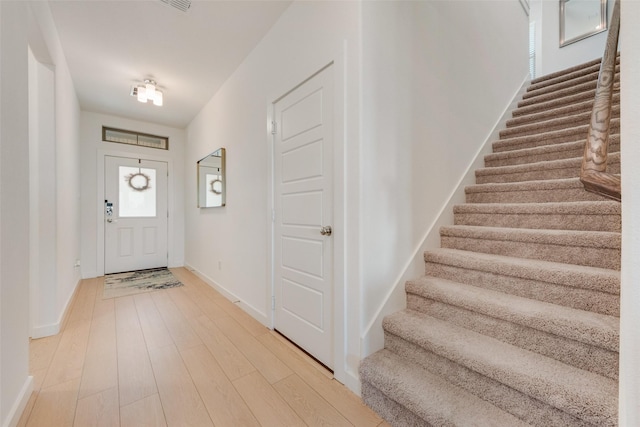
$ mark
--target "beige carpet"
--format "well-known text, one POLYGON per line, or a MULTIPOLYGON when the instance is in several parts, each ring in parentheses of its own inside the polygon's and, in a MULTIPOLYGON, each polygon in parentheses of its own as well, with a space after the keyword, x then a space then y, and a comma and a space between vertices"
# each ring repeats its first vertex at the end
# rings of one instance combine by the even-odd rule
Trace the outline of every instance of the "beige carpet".
MULTIPOLYGON (((407 309, 384 318, 385 348, 363 360, 360 369, 363 401, 394 426, 617 426, 621 204, 585 191, 578 178, 600 61, 592 62, 534 80, 485 160, 485 167, 476 171, 476 185, 466 188, 466 204, 454 207, 454 224, 441 228, 441 249, 425 252, 425 276, 406 283, 407 309)), ((609 170, 619 174, 620 160, 620 95, 614 94, 609 170)))
POLYGON ((166 268, 157 268, 151 269, 120 273, 105 275, 104 285, 103 299, 113 298, 150 292, 184 285, 166 268))

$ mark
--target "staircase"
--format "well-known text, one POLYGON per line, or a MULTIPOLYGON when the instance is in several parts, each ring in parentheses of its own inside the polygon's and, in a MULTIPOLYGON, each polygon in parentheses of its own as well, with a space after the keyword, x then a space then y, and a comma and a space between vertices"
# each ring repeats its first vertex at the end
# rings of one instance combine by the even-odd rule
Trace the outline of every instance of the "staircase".
MULTIPOLYGON (((493 153, 485 157, 485 168, 476 171, 476 184, 466 188, 466 204, 454 207, 454 225, 441 228, 441 249, 425 252, 426 276, 406 283, 407 309, 384 318, 385 348, 363 360, 360 369, 363 400, 393 426, 617 426, 621 204, 585 191, 578 178, 600 64, 599 60, 536 79, 531 84, 493 147, 493 153)), ((619 173, 620 90, 614 96, 609 163, 610 172, 619 173)))

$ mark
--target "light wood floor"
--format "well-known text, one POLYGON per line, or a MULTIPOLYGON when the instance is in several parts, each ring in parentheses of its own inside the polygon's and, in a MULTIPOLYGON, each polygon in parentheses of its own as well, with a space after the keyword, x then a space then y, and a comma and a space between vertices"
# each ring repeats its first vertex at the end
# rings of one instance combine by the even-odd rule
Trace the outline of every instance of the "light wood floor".
POLYGON ((261 325, 186 269, 171 270, 186 286, 145 294, 102 300, 103 278, 82 280, 61 333, 55 336, 34 340, 30 344, 30 369, 35 381, 35 390, 18 426, 133 426, 320 426, 388 426, 378 416, 361 403, 359 398, 331 377, 330 373, 280 336, 261 325))

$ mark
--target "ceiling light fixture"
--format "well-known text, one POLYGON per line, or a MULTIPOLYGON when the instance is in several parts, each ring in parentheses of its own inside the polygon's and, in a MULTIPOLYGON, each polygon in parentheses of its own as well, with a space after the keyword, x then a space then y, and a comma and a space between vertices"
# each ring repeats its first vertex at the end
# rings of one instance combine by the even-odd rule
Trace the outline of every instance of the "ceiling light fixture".
POLYGON ((155 81, 150 79, 145 79, 143 85, 134 86, 131 91, 131 96, 135 96, 139 102, 145 103, 151 100, 155 106, 163 106, 163 92, 158 89, 155 81))

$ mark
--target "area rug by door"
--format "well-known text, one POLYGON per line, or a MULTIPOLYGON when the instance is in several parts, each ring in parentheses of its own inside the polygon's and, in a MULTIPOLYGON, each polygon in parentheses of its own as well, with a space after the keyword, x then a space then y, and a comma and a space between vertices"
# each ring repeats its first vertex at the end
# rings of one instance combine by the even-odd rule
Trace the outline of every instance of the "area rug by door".
POLYGON ((166 268, 156 268, 122 273, 110 274, 105 276, 104 285, 103 299, 106 299, 148 292, 175 287, 184 285, 166 268))

